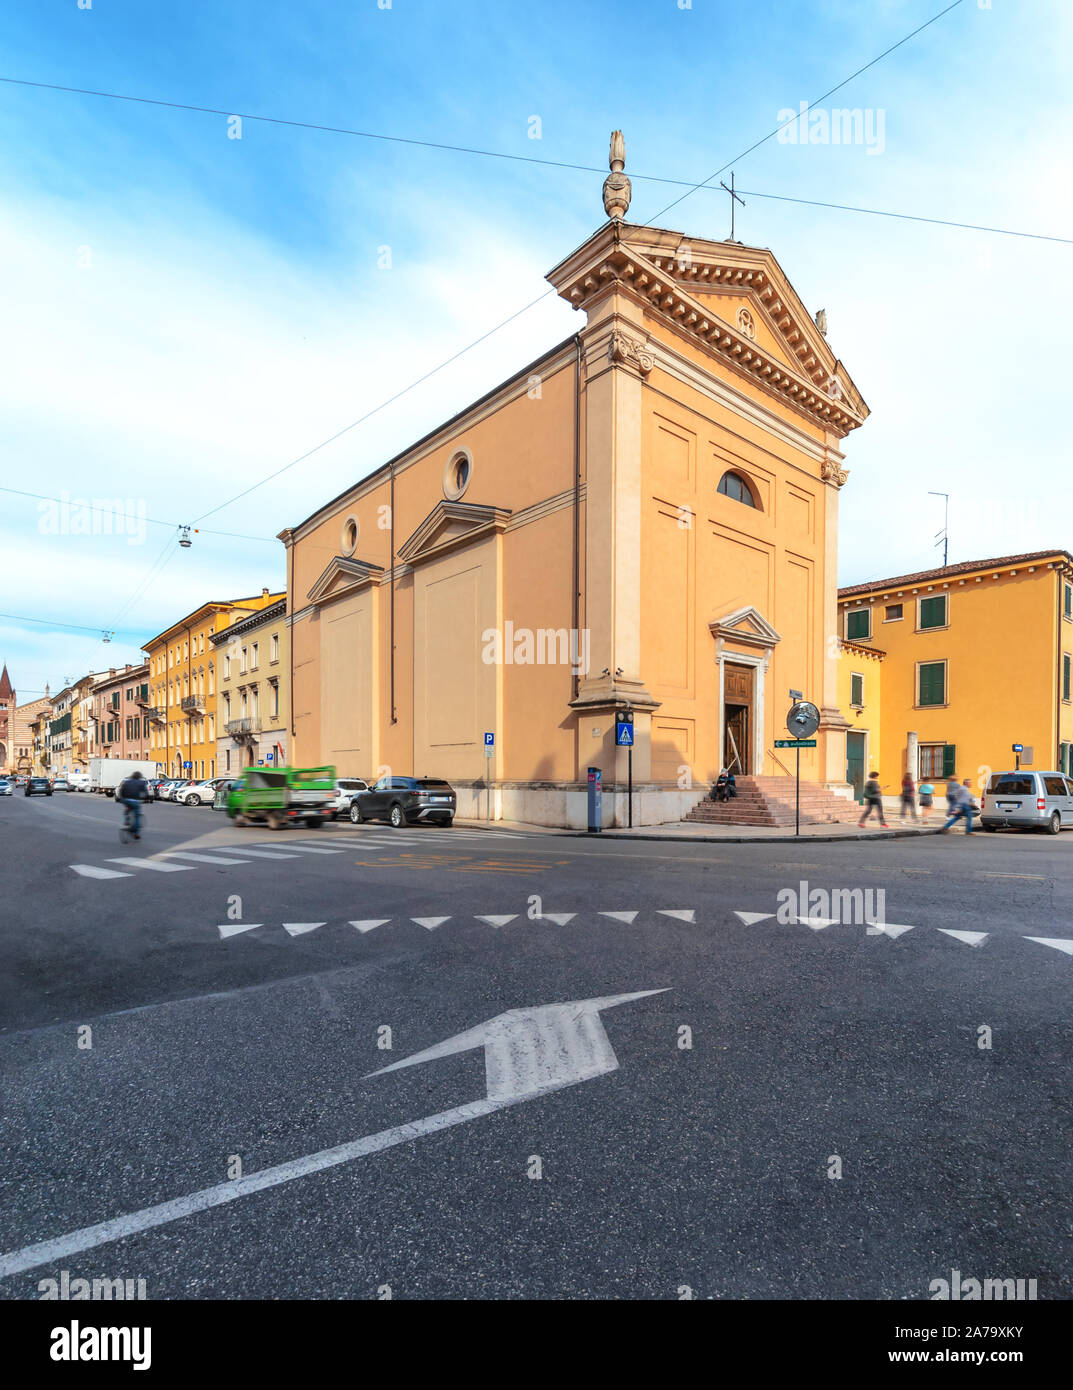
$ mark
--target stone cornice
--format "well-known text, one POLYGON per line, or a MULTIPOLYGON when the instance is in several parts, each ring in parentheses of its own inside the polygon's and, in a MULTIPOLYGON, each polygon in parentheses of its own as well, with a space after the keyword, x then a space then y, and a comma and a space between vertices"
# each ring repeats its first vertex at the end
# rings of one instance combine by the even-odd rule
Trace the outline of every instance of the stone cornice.
POLYGON ((770 251, 706 242, 687 242, 677 234, 643 231, 651 246, 646 251, 631 243, 629 226, 609 224, 546 276, 561 296, 576 307, 590 311, 611 293, 625 294, 684 337, 698 343, 721 362, 842 437, 862 424, 868 412, 860 394, 801 305, 770 251), (799 365, 789 366, 738 327, 727 322, 692 292, 693 285, 750 295, 763 310, 773 330, 799 365), (689 246, 689 259, 680 265, 673 251, 684 244, 689 246))

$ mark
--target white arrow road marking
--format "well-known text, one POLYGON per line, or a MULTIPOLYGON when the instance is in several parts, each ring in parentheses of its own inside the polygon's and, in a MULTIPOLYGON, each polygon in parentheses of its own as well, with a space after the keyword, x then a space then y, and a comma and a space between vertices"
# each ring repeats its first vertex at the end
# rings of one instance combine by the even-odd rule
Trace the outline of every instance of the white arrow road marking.
POLYGON ((690 923, 694 923, 695 919, 695 910, 657 910, 659 914, 690 923))
POLYGON ((236 922, 218 925, 218 929, 221 939, 226 939, 235 935, 255 929, 263 925, 262 923, 253 923, 251 924, 236 922))
POLYGON ((837 924, 837 919, 829 919, 817 916, 810 916, 806 917, 797 917, 793 919, 797 924, 807 925, 814 931, 821 930, 831 925, 837 924))
POLYGON ((941 932, 972 947, 977 947, 985 940, 989 934, 984 932, 976 932, 948 929, 937 929, 941 932))
POLYGON ((132 876, 129 872, 107 869, 91 865, 79 864, 71 864, 70 868, 77 873, 86 877, 100 879, 107 879, 132 876))
POLYGON ((164 856, 170 858, 177 857, 211 865, 234 865, 248 862, 247 860, 219 855, 212 856, 193 852, 179 851, 168 851, 164 856))
POLYGON ((285 931, 292 937, 310 932, 325 924, 324 920, 319 922, 287 923, 282 924, 285 931))
POLYGON ((352 920, 348 923, 362 933, 366 933, 381 925, 388 923, 392 919, 364 919, 360 920, 352 920))
POLYGON ((450 920, 449 916, 435 917, 411 918, 412 921, 428 930, 435 930, 437 927, 450 920))
POLYGON ((507 915, 478 915, 475 919, 486 923, 495 928, 500 928, 515 920, 518 914, 511 914, 507 915))
POLYGON ((108 859, 109 863, 122 864, 138 868, 169 873, 173 872, 190 871, 192 865, 177 865, 147 858, 122 857, 108 859))
POLYGON ((482 1099, 236 1179, 51 1239, 0 1256, 0 1278, 53 1262, 261 1191, 430 1134, 518 1103, 617 1070, 619 1063, 600 1021, 600 1010, 666 991, 648 990, 627 994, 510 1011, 372 1075, 379 1075, 428 1060, 481 1046, 485 1049, 487 1097, 482 1099))
POLYGON ((1073 956, 1073 939, 1061 938, 1047 938, 1028 936, 1025 939, 1047 946, 1073 956))
POLYGON ((638 914, 636 911, 602 911, 598 914, 631 925, 638 914))
POLYGON ((539 920, 549 920, 558 925, 564 926, 578 914, 574 913, 541 913, 539 920))
POLYGON ((883 924, 867 925, 866 934, 870 936, 884 935, 894 939, 915 928, 911 925, 885 923, 883 924))
POLYGON ((752 925, 762 921, 773 919, 775 914, 767 913, 744 912, 735 910, 734 915, 739 918, 742 923, 746 925, 752 925))

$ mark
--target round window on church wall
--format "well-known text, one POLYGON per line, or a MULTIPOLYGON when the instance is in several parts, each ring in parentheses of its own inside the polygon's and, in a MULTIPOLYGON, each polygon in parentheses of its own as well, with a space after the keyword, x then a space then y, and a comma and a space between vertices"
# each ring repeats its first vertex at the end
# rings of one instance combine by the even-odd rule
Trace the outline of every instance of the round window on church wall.
POLYGON ((357 518, 351 514, 344 521, 341 534, 341 549, 343 554, 348 556, 353 554, 356 548, 359 534, 359 527, 357 518))
POLYGON ((472 473, 472 459, 467 451, 459 450, 449 460, 444 471, 443 488, 445 497, 449 500, 457 500, 466 492, 472 473))

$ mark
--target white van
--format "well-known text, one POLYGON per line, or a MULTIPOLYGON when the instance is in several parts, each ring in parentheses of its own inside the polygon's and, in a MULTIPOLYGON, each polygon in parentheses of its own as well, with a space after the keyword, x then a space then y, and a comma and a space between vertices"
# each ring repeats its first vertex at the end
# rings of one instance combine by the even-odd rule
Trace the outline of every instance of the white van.
POLYGON ((1073 780, 1058 771, 1021 770, 993 773, 981 800, 981 823, 985 831, 993 831, 1002 826, 1042 830, 1057 835, 1062 828, 1073 827, 1073 780))

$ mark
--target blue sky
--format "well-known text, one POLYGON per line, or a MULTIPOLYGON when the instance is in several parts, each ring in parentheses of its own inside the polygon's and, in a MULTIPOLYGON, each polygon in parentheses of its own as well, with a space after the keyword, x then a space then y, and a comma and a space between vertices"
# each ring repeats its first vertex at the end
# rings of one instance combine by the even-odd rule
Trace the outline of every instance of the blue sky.
MULTIPOLYGON (((225 117, 0 84, 1 452, 3 485, 72 498, 130 498, 134 513, 168 521, 120 536, 56 534, 34 500, 0 494, 1 612, 114 630, 115 642, 0 617, 0 649, 21 697, 82 671, 137 660, 141 642, 200 601, 281 586, 284 559, 275 534, 575 329, 578 316, 552 296, 418 390, 205 525, 263 540, 199 535, 190 551, 173 546, 173 523, 190 521, 326 438, 544 291, 544 273, 602 222, 601 173, 568 171, 245 121, 241 140, 228 140, 225 117)), ((1067 91, 1073 8, 1059 0, 968 0, 823 104, 883 112, 883 148, 770 142, 734 165, 746 198, 738 238, 773 250, 809 308, 827 308, 830 340, 872 407, 873 417, 847 443, 851 480, 842 493, 841 582, 929 565, 942 508, 928 489, 951 492, 951 560, 1073 543, 1061 503, 1068 475, 1068 323, 1073 305, 1072 246, 899 222, 760 199, 755 190, 1071 237, 1067 91)), ((942 0, 754 0, 747 6, 720 0, 508 4, 356 0, 305 7, 249 0, 184 6, 129 0, 6 3, 1 75, 604 167, 610 129, 623 127, 634 191, 630 220, 648 220, 682 191, 637 176, 701 180, 776 126, 780 111, 814 99, 942 8, 942 0)), ((672 210, 664 224, 702 238, 727 236, 726 196, 700 191, 672 210)))

